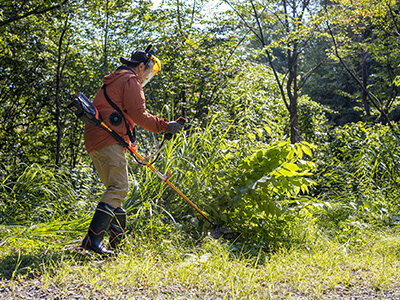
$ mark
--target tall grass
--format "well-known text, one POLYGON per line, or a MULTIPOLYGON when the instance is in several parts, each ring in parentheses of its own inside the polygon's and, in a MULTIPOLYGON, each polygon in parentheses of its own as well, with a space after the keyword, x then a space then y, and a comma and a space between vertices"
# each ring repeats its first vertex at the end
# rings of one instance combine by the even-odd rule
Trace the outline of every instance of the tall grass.
MULTIPOLYGON (((173 184, 207 214, 212 206, 209 199, 203 197, 212 186, 215 173, 219 171, 216 166, 224 160, 223 152, 226 147, 226 137, 230 128, 226 128, 222 131, 214 126, 211 121, 206 129, 194 129, 177 137, 166 146, 161 158, 153 165, 164 174, 170 173, 169 181, 173 184)), ((137 211, 139 218, 145 210, 150 214, 164 215, 169 221, 177 222, 179 226, 197 227, 199 223, 204 221, 200 215, 174 191, 157 177, 149 168, 131 164, 130 173, 133 185, 125 204, 128 211, 137 211)))
MULTIPOLYGON (((63 169, 59 169, 55 170, 53 166, 40 166, 36 164, 25 167, 25 170, 20 174, 12 173, 1 178, 2 181, 0 193, 0 224, 5 223, 36 222, 50 221, 54 219, 58 219, 62 216, 68 217, 72 216, 76 217, 80 210, 84 209, 87 205, 87 195, 82 195, 82 188, 89 183, 87 179, 74 180, 71 176, 76 177, 76 173, 63 169)), ((79 169, 74 172, 82 172, 79 169)))
POLYGON ((390 131, 388 126, 358 123, 335 129, 330 133, 331 137, 330 141, 319 148, 319 154, 322 158, 319 162, 320 171, 317 175, 317 184, 311 201, 318 202, 319 209, 315 205, 314 210, 321 219, 321 225, 337 236, 337 233, 350 232, 371 224, 397 226, 399 219, 399 179, 400 170, 398 162, 399 152, 399 142, 394 134, 390 131))

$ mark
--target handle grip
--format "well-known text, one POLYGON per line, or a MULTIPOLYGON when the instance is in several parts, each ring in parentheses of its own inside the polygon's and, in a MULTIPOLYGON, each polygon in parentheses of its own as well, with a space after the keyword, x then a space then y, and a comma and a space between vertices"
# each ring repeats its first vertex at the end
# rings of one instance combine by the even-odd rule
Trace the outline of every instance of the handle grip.
MULTIPOLYGON (((177 122, 183 126, 186 122, 186 119, 184 117, 180 116, 176 121, 177 122)), ((166 139, 164 140, 168 140, 172 139, 173 136, 172 133, 165 133, 164 138, 166 139)))
POLYGON ((177 122, 183 126, 186 122, 186 119, 184 117, 180 116, 176 121, 177 122))

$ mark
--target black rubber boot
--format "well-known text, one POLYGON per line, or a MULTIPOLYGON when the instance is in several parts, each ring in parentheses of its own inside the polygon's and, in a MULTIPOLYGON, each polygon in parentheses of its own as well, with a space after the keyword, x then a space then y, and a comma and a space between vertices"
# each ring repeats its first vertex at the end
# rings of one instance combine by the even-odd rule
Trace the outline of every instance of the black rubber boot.
POLYGON ((125 236, 126 228, 126 212, 123 208, 119 207, 114 210, 114 217, 112 220, 110 227, 110 246, 114 249, 116 249, 123 241, 125 236))
POLYGON ((87 234, 82 242, 82 246, 86 249, 91 250, 97 253, 104 255, 113 255, 114 253, 106 249, 103 242, 104 235, 109 228, 112 220, 114 217, 114 208, 111 206, 103 202, 100 202, 97 207, 95 213, 93 217, 87 234))

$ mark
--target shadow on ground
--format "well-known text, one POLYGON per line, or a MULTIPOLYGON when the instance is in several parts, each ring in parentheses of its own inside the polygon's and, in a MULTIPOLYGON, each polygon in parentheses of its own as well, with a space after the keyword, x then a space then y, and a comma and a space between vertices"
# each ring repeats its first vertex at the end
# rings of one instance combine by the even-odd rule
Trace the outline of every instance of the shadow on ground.
POLYGON ((23 277, 31 279, 41 275, 45 268, 51 265, 56 265, 63 260, 69 260, 73 259, 77 264, 81 264, 91 257, 86 253, 81 253, 74 251, 71 249, 64 249, 57 251, 51 251, 43 252, 36 250, 29 253, 23 253, 23 251, 14 250, 16 251, 12 254, 6 255, 0 258, 0 280, 11 280, 19 277, 23 277))

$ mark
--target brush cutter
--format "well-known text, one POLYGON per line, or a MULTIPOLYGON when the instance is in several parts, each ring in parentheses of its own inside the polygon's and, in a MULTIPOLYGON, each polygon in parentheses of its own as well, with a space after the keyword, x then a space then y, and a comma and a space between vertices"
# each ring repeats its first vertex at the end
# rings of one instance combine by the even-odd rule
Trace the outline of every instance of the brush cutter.
MULTIPOLYGON (((206 221, 212 225, 212 229, 209 233, 210 236, 217 239, 222 237, 229 240, 236 239, 240 234, 229 232, 227 227, 217 225, 208 218, 203 211, 198 208, 194 203, 169 181, 170 172, 166 175, 163 174, 152 165, 149 161, 152 156, 158 155, 163 147, 166 140, 170 140, 172 137, 172 133, 166 133, 163 141, 157 152, 150 156, 144 157, 139 154, 135 145, 130 145, 116 132, 104 123, 97 109, 83 93, 78 93, 72 101, 68 104, 68 108, 73 111, 78 118, 84 122, 96 126, 98 126, 107 131, 130 152, 134 159, 140 164, 149 167, 156 175, 176 192, 200 214, 206 221)), ((182 117, 175 120, 182 125, 184 125, 186 120, 182 117)))

